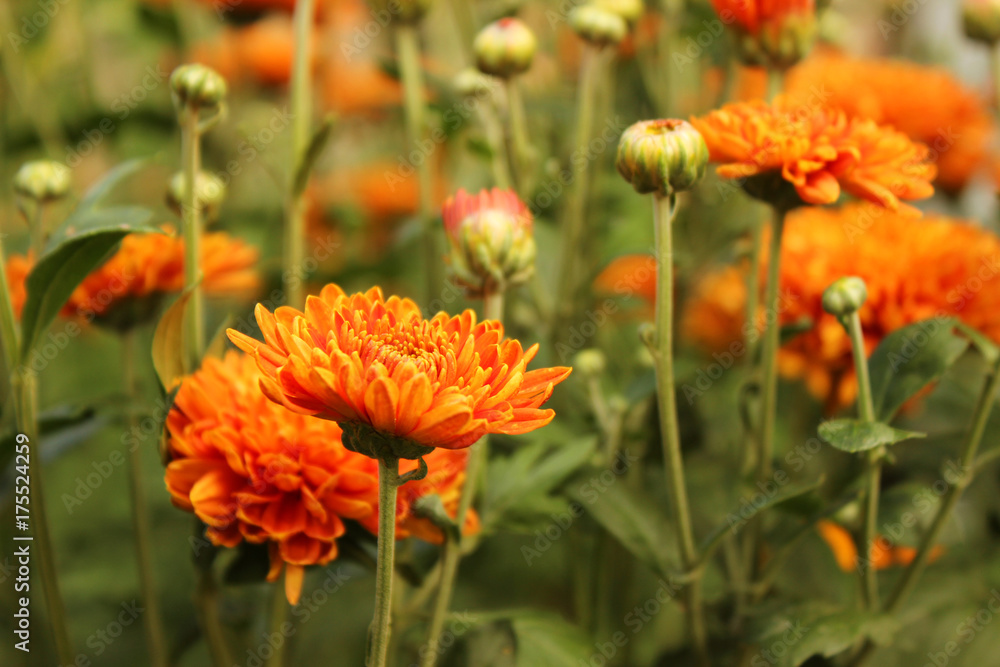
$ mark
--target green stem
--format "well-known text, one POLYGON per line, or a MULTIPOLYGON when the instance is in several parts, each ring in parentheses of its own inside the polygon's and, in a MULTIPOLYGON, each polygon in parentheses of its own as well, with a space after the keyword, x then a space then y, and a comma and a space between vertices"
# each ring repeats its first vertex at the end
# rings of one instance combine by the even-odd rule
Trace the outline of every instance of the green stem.
MULTIPOLYGON (((699 560, 694 538, 683 464, 676 406, 673 354, 673 266, 671 225, 676 209, 676 195, 672 192, 667 197, 654 197, 654 220, 657 269, 655 370, 663 452, 667 476, 667 486, 672 496, 672 503, 683 565, 686 572, 691 572, 699 560)), ((691 637, 701 665, 709 664, 706 623, 701 591, 701 572, 692 574, 692 580, 685 590, 691 637)))
MULTIPOLYGON (((850 336, 858 384, 858 408, 860 419, 865 422, 875 422, 875 414, 866 353, 861 322, 859 314, 855 310, 843 323, 850 336)), ((864 563, 870 560, 871 550, 875 544, 880 494, 880 485, 883 455, 882 447, 867 453, 868 485, 866 496, 866 509, 863 522, 862 535, 862 548, 866 550, 864 554, 864 563)), ((877 570, 870 562, 862 568, 861 575, 865 603, 868 610, 875 610, 880 606, 877 570)))
MULTIPOLYGON (((223 629, 218 614, 218 588, 210 562, 204 567, 199 567, 197 571, 197 579, 195 599, 200 624, 214 667, 229 667, 233 664, 223 629)), ((196 539, 204 540, 204 526, 197 520, 196 539)))
MULTIPOLYGON (((272 637, 276 635, 286 637, 283 627, 287 621, 290 607, 287 601, 284 586, 274 585, 272 589, 272 596, 269 620, 269 633, 272 637)), ((266 667, 283 667, 285 650, 289 642, 287 636, 284 641, 277 647, 272 646, 273 652, 270 658, 266 663, 266 667)))
MULTIPOLYGON (((446 533, 442 557, 442 568, 438 591, 429 627, 427 644, 421 658, 421 667, 434 667, 440 651, 440 640, 446 616, 451 603, 459 564, 461 559, 463 542, 461 535, 467 513, 471 508, 477 489, 478 482, 483 475, 488 457, 488 438, 484 437, 470 448, 464 483, 460 497, 455 519, 460 536, 458 540, 446 533)), ((485 319, 503 321, 503 291, 498 290, 484 294, 483 314, 485 319)))
POLYGON ((366 667, 386 667, 391 627, 392 588, 395 543, 396 504, 399 479, 399 459, 379 460, 379 465, 379 510, 376 576, 375 611, 369 634, 366 667))
POLYGON ((767 283, 764 306, 769 317, 765 318, 766 328, 763 338, 763 371, 761 432, 759 457, 757 463, 759 480, 764 481, 771 477, 776 411, 777 387, 777 357, 780 344, 780 322, 777 316, 780 274, 781 246, 785 217, 785 210, 775 206, 771 233, 767 283))
POLYGON ((525 200, 530 193, 533 181, 533 151, 527 131, 526 113, 518 82, 514 77, 505 79, 508 107, 510 158, 515 186, 520 197, 525 200))
MULTIPOLYGON (((586 253, 583 245, 589 182, 588 181, 590 160, 584 160, 574 175, 574 185, 569 201, 563 226, 561 243, 562 253, 555 313, 559 321, 572 316, 577 295, 578 279, 586 253)), ((592 135, 595 104, 595 93, 600 75, 600 51, 595 47, 585 43, 577 102, 577 120, 575 148, 572 161, 575 166, 577 157, 588 155, 588 146, 592 135)))
POLYGON ((780 69, 772 68, 767 69, 767 89, 768 101, 773 104, 776 98, 781 92, 783 88, 784 78, 784 71, 780 69))
MULTIPOLYGON (((989 372, 976 405, 969 433, 962 451, 959 467, 962 477, 954 481, 945 496, 927 532, 923 535, 915 557, 897 583, 884 607, 884 613, 895 614, 900 610, 909 597, 927 566, 932 552, 964 491, 972 481, 976 457, 991 413, 996 399, 997 389, 1000 384, 1000 361, 989 372)), ((868 642, 851 664, 855 667, 860 667, 866 663, 875 649, 874 643, 868 642)))
MULTIPOLYGON (((133 533, 136 551, 140 589, 146 611, 144 625, 151 665, 155 667, 166 667, 168 651, 160 606, 156 592, 153 560, 151 550, 152 539, 142 474, 141 449, 134 446, 129 453, 129 480, 133 533)), ((135 371, 134 334, 128 330, 122 338, 124 388, 127 396, 135 397, 139 394, 135 371)), ((136 426, 136 414, 129 410, 129 427, 136 426)))
POLYGON ((198 108, 189 106, 185 108, 182 114, 182 153, 184 188, 184 200, 182 208, 183 230, 185 249, 185 288, 191 290, 187 321, 188 331, 188 361, 193 369, 199 365, 205 349, 205 337, 203 320, 204 314, 203 294, 201 286, 200 247, 202 232, 201 212, 196 195, 196 177, 200 170, 200 137, 198 108))
POLYGON ((472 47, 476 34, 476 28, 475 27, 478 23, 475 10, 475 4, 466 0, 451 0, 450 3, 452 13, 458 28, 459 38, 465 62, 469 62, 472 58, 472 47))
MULTIPOLYGON (((406 128, 408 145, 412 148, 418 148, 426 138, 427 123, 424 96, 424 85, 417 30, 414 25, 400 25, 395 28, 396 44, 404 95, 406 128)), ((426 295, 428 302, 434 299, 435 292, 443 286, 441 254, 438 249, 433 202, 433 189, 431 169, 431 154, 425 154, 417 166, 419 201, 419 212, 425 253, 426 295)))
POLYGON ((746 313, 747 321, 750 325, 746 337, 747 358, 751 364, 756 363, 756 355, 759 338, 756 330, 757 314, 760 303, 760 266, 762 259, 763 231, 765 226, 762 221, 757 221, 752 232, 751 268, 748 280, 747 309, 746 313))
POLYGON ((300 0, 295 4, 294 19, 295 48, 290 88, 292 124, 291 143, 291 167, 289 171, 289 182, 285 205, 284 267, 283 276, 287 304, 296 308, 304 307, 304 292, 305 211, 302 193, 295 192, 295 180, 309 143, 312 105, 311 67, 313 47, 313 24, 315 0, 300 0))
POLYGON ((31 510, 32 535, 36 546, 44 596, 58 656, 61 664, 71 664, 74 658, 63 600, 61 595, 43 489, 43 477, 37 417, 38 390, 36 376, 18 364, 19 348, 19 336, 6 277, 6 268, 2 245, 0 244, 0 330, 0 340, 12 390, 17 430, 26 436, 32 445, 29 455, 29 506, 31 510))

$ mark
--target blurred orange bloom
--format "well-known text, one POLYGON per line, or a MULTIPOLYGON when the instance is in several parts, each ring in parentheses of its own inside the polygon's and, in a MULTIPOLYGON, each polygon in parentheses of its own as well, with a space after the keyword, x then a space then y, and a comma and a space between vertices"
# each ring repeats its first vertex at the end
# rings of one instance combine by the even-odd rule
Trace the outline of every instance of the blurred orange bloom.
MULTIPOLYGON (((408 482, 398 488, 396 519, 396 540, 413 537, 435 544, 443 543, 444 536, 439 528, 428 519, 416 514, 414 506, 419 499, 432 494, 438 494, 447 513, 453 520, 457 515, 458 507, 466 476, 468 450, 437 449, 423 458, 429 469, 427 476, 421 480, 408 482)), ((480 526, 478 516, 471 507, 466 515, 462 531, 466 536, 478 533, 480 526)), ((361 522, 371 533, 378 534, 378 517, 377 512, 361 522)), ((404 474, 418 468, 415 460, 402 460, 399 474, 404 474)))
MULTIPOLYGON (((823 520, 817 523, 817 529, 833 553, 839 568, 845 572, 855 572, 858 567, 858 549, 849 531, 833 521, 823 520)), ((871 547, 868 561, 865 565, 871 564, 878 570, 886 569, 893 566, 907 567, 916 556, 916 550, 911 547, 894 545, 882 536, 877 536, 874 543, 871 547)), ((929 563, 937 560, 944 552, 943 546, 937 545, 930 550, 929 563)))
POLYGON ((214 68, 230 82, 249 80, 266 85, 286 85, 290 79, 294 52, 294 33, 291 19, 281 15, 274 15, 241 27, 225 27, 210 41, 195 45, 192 50, 191 60, 214 68))
POLYGON ((378 287, 349 296, 332 283, 317 296, 308 297, 304 313, 286 306, 272 313, 259 304, 254 312, 265 339, 264 343, 231 329, 227 332, 234 343, 255 357, 262 372, 261 388, 268 397, 290 409, 361 428, 428 447, 466 448, 488 433, 522 434, 548 424, 555 412, 540 409, 558 383, 567 377, 572 369, 560 367, 526 371, 539 346, 524 351, 517 340, 504 339, 502 325, 494 320, 479 322, 471 309, 453 318, 442 312, 426 321, 414 301, 393 296, 386 300, 378 287))
POLYGON ((730 179, 743 179, 769 173, 778 174, 794 187, 801 200, 808 204, 831 204, 839 198, 841 190, 891 209, 912 209, 899 200, 927 198, 934 192, 930 182, 935 174, 934 166, 926 163, 928 147, 913 142, 904 134, 866 120, 847 118, 843 111, 808 105, 795 107, 783 100, 772 106, 760 101, 730 104, 692 122, 705 138, 713 161, 722 163, 717 170, 720 176, 730 179))
POLYGON ((651 305, 655 303, 656 285, 656 262, 654 257, 644 254, 631 254, 618 257, 611 261, 601 272, 594 281, 593 286, 595 292, 603 294, 610 294, 622 296, 638 296, 651 305))
MULTIPOLYGON (((87 276, 72 294, 60 313, 67 317, 81 316, 89 319, 102 318, 127 301, 183 291, 184 285, 184 241, 165 225, 163 234, 130 234, 123 239, 119 248, 104 264, 87 276)), ((203 274, 202 287, 207 295, 247 294, 256 289, 260 281, 255 268, 260 254, 255 248, 222 232, 204 234, 201 243, 201 267, 203 274)), ((11 288, 15 313, 19 318, 26 297, 25 282, 34 259, 15 255, 8 259, 7 277, 11 288)))
POLYGON ((195 513, 208 527, 205 535, 216 545, 234 547, 243 541, 269 544, 271 564, 268 580, 274 582, 285 568, 285 590, 290 604, 298 603, 305 566, 330 562, 338 554, 336 539, 345 533, 344 519, 362 520, 377 515, 377 465, 374 460, 346 449, 341 443, 341 429, 333 422, 311 418, 285 409, 264 397, 258 386, 260 375, 253 358, 230 350, 222 360, 207 357, 202 368, 183 381, 166 421, 169 456, 165 479, 174 506, 195 513))
MULTIPOLYGON (((870 353, 886 335, 909 324, 939 316, 955 316, 1000 343, 1000 238, 964 221, 934 216, 918 220, 868 204, 851 204, 838 209, 803 208, 789 215, 782 242, 782 264, 779 293, 781 323, 812 322, 811 329, 787 342, 779 353, 779 368, 784 377, 803 378, 814 395, 840 406, 850 404, 857 393, 849 339, 835 317, 824 312, 821 303, 823 291, 839 277, 854 275, 866 280, 869 298, 859 312, 864 332, 866 348, 870 353)), ((739 315, 745 307, 745 273, 729 267, 703 281, 684 308, 682 331, 709 351, 720 351, 743 337, 739 315)))
POLYGON ((823 104, 843 110, 851 117, 866 118, 882 125, 892 126, 913 139, 929 146, 938 168, 937 183, 947 191, 959 191, 976 171, 985 165, 986 147, 993 130, 992 120, 984 102, 975 92, 965 87, 944 69, 895 60, 851 58, 829 50, 813 56, 788 72, 784 87, 789 97, 802 102, 821 94, 823 104))

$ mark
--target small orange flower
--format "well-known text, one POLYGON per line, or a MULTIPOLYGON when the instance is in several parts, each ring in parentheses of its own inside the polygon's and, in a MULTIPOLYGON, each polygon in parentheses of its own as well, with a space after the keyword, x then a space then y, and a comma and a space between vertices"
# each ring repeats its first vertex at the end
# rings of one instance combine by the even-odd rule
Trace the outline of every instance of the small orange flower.
POLYGON ((262 372, 261 388, 268 397, 294 411, 317 416, 424 447, 465 448, 487 433, 523 434, 548 424, 555 412, 541 409, 556 385, 571 373, 566 367, 525 370, 539 346, 524 351, 517 340, 503 339, 503 326, 494 320, 479 322, 471 309, 453 318, 442 312, 425 321, 414 301, 393 296, 386 300, 378 287, 349 296, 332 283, 317 296, 308 297, 304 313, 286 306, 272 313, 259 304, 254 312, 265 339, 263 343, 231 329, 227 333, 235 344, 255 357, 262 372))
POLYGON ((656 285, 656 261, 654 257, 644 254, 628 254, 616 258, 609 263, 594 280, 593 287, 596 293, 624 296, 637 296, 643 299, 651 306, 655 303, 656 285))
MULTIPOLYGON (((106 316, 129 300, 139 300, 182 291, 184 287, 184 239, 174 235, 171 227, 163 226, 164 234, 130 234, 123 239, 119 248, 104 264, 87 276, 70 297, 60 314, 66 317, 83 317, 89 320, 106 316)), ((202 288, 209 295, 225 295, 247 293, 257 288, 260 281, 255 269, 259 254, 255 248, 222 232, 204 234, 201 243, 202 288)), ((7 277, 12 289, 15 313, 19 318, 25 297, 25 280, 35 261, 29 257, 11 256, 7 266, 7 277)))
MULTIPOLYGON (((461 494, 465 482, 468 450, 437 449, 423 458, 429 469, 427 476, 420 480, 408 482, 398 488, 395 535, 397 540, 413 537, 438 545, 445 540, 441 531, 431 520, 418 515, 413 507, 417 501, 427 495, 436 494, 440 497, 446 512, 452 519, 456 517, 461 494)), ((466 535, 478 533, 480 526, 478 516, 471 507, 466 514, 462 532, 466 535)), ((370 532, 377 535, 378 529, 377 512, 361 522, 370 532)), ((400 474, 405 474, 416 469, 418 464, 412 460, 403 460, 400 467, 400 474)))
MULTIPOLYGON (((855 572, 858 567, 858 549, 849 531, 833 521, 823 520, 817 523, 817 529, 833 553, 839 568, 845 572, 855 572)), ((906 546, 892 544, 882 536, 877 536, 870 550, 868 563, 878 570, 887 569, 894 566, 904 567, 909 565, 916 556, 916 549, 906 546)), ((935 562, 944 552, 944 546, 936 545, 931 550, 928 562, 935 562)))
POLYGON ((790 98, 804 102, 821 93, 824 104, 844 111, 849 117, 866 118, 883 125, 888 125, 933 148, 933 156, 938 168, 937 183, 949 191, 959 191, 986 161, 986 147, 993 130, 992 120, 984 102, 976 93, 964 86, 944 69, 895 60, 850 58, 831 50, 809 58, 787 73, 785 88, 790 98))
POLYGON ((847 118, 843 111, 815 106, 794 107, 782 101, 772 106, 759 101, 728 105, 692 122, 705 138, 713 161, 722 163, 717 170, 720 176, 730 179, 745 179, 766 174, 778 175, 793 186, 803 203, 818 205, 834 203, 843 191, 894 210, 902 208, 916 211, 899 200, 927 198, 934 192, 930 182, 935 174, 934 166, 925 162, 929 153, 926 146, 913 143, 906 135, 866 120, 847 118))
MULTIPOLYGON (((854 401, 856 386, 849 338, 835 317, 822 311, 822 293, 831 283, 844 276, 858 276, 868 284, 868 299, 859 312, 869 354, 886 335, 909 324, 939 316, 955 316, 1000 343, 1000 282, 982 278, 1000 272, 1000 238, 964 221, 934 216, 918 220, 867 204, 851 204, 839 209, 804 208, 789 215, 782 241, 782 264, 779 293, 782 325, 811 321, 812 328, 787 342, 778 354, 779 369, 784 376, 804 379, 812 393, 838 407, 854 401)), ((745 308, 745 273, 731 268, 704 281, 685 308, 682 331, 708 350, 719 352, 743 337, 739 315, 745 308)))
POLYGON ((377 464, 373 460, 350 451, 341 444, 341 432, 337 424, 291 412, 268 400, 258 389, 260 375, 253 358, 230 351, 223 360, 207 358, 202 368, 183 382, 166 421, 170 458, 165 479, 174 506, 194 513, 208 526, 206 534, 215 545, 234 547, 243 541, 270 545, 271 569, 267 579, 274 582, 286 566, 285 587, 289 603, 296 604, 300 595, 305 566, 328 563, 338 555, 336 539, 345 533, 344 519, 364 520, 376 515, 377 489, 377 464))

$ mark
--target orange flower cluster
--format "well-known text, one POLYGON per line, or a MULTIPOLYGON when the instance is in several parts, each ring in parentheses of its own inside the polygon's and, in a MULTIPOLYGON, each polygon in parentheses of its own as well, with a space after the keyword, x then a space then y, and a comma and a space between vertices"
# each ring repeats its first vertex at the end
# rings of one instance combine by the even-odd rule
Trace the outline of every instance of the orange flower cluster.
POLYGON ((782 20, 791 15, 812 15, 815 10, 815 0, 712 0, 712 4, 718 15, 725 21, 734 20, 742 28, 751 34, 756 34, 765 29, 776 21, 782 20))
POLYGON ((935 174, 934 166, 926 162, 928 147, 913 142, 904 134, 868 120, 849 119, 844 112, 820 106, 804 105, 797 107, 783 100, 772 106, 760 101, 730 104, 701 118, 693 118, 692 122, 705 138, 713 161, 723 163, 717 170, 720 176, 729 179, 744 179, 773 173, 792 185, 803 203, 819 205, 834 203, 843 191, 894 210, 911 208, 900 201, 929 197, 934 192, 930 182, 935 174))
POLYGON ((560 367, 526 371, 526 367, 538 350, 537 344, 525 351, 517 340, 504 339, 502 325, 495 321, 478 322, 471 309, 453 318, 442 312, 426 321, 413 301, 393 296, 386 300, 378 287, 349 296, 335 284, 326 285, 319 297, 309 296, 304 313, 289 307, 278 308, 273 314, 258 304, 255 314, 265 340, 261 342, 234 330, 228 332, 233 343, 256 358, 263 375, 260 386, 268 397, 294 411, 371 429, 378 433, 424 446, 457 449, 470 446, 487 433, 523 434, 548 424, 555 412, 541 409, 556 385, 568 376, 571 369, 560 367))
MULTIPOLYGON (((62 311, 64 317, 83 317, 90 320, 109 314, 115 307, 130 299, 138 299, 182 291, 184 286, 184 241, 168 226, 163 226, 164 234, 132 234, 125 237, 119 248, 104 264, 89 275, 75 290, 62 311)), ((258 287, 259 279, 255 268, 259 255, 255 248, 222 232, 204 234, 201 244, 202 287, 207 294, 221 295, 250 293, 258 287)), ((11 288, 14 313, 19 317, 26 298, 25 282, 34 262, 34 258, 14 255, 9 258, 7 265, 7 278, 11 288)))
MULTIPOLYGON (((194 513, 207 524, 207 536, 215 545, 233 547, 243 541, 269 544, 271 561, 268 580, 275 581, 285 569, 286 596, 293 605, 299 600, 305 566, 326 564, 338 556, 337 539, 345 533, 345 520, 357 520, 373 533, 377 531, 378 482, 376 461, 343 447, 338 424, 289 411, 266 398, 259 389, 260 373, 253 358, 231 351, 222 360, 207 358, 202 368, 183 382, 167 420, 169 462, 164 480, 175 506, 194 513)), ((439 529, 414 513, 413 505, 422 495, 439 494, 449 515, 455 516, 465 476, 467 451, 438 450, 424 458, 430 471, 426 479, 401 486, 397 503, 397 540, 411 536, 438 543, 444 539, 439 529)), ((462 532, 469 534, 479 530, 478 517, 470 509, 462 532)))
MULTIPOLYGON (((803 378, 813 394, 837 407, 853 402, 856 388, 849 338, 835 318, 822 310, 822 292, 836 279, 849 275, 861 277, 868 285, 868 299, 859 312, 869 354, 892 330, 937 316, 955 316, 1000 343, 1000 239, 966 222, 936 216, 917 220, 870 205, 854 204, 833 210, 806 208, 790 214, 785 227, 779 295, 781 324, 812 321, 812 328, 788 342, 779 353, 779 368, 784 377, 803 378)), ((686 306, 682 326, 684 334, 710 351, 719 351, 741 339, 746 289, 744 272, 729 268, 706 279, 686 306)))
POLYGON ((973 91, 966 88, 945 70, 897 60, 851 58, 833 51, 825 51, 810 58, 788 72, 785 82, 785 91, 792 99, 803 102, 821 93, 824 104, 844 111, 849 117, 866 118, 883 125, 888 125, 929 146, 938 169, 937 183, 947 191, 959 191, 986 162, 986 150, 994 125, 983 100, 973 91))
MULTIPOLYGON (((822 538, 830 548, 840 569, 845 572, 856 572, 858 567, 858 549, 849 531, 833 521, 824 520, 817 523, 817 528, 822 538)), ((870 549, 868 563, 879 571, 895 566, 906 567, 915 559, 917 550, 912 547, 891 544, 884 536, 878 536, 870 549)), ((929 562, 934 562, 943 554, 944 548, 940 545, 935 545, 929 555, 929 562)))

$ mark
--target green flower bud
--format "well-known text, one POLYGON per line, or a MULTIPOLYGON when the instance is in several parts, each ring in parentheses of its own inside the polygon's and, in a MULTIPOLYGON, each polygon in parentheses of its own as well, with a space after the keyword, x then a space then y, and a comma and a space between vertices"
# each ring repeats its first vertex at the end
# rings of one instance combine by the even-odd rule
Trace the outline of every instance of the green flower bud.
POLYGON ((533 274, 536 251, 531 213, 512 191, 494 189, 469 196, 463 189, 445 202, 443 209, 443 223, 451 246, 450 267, 455 280, 476 296, 524 283, 533 274))
POLYGON ((822 304, 824 311, 838 317, 844 317, 852 314, 861 308, 867 298, 867 288, 864 280, 858 277, 844 277, 836 281, 825 290, 822 297, 822 304))
POLYGON ((492 89, 495 80, 491 79, 482 73, 477 68, 469 67, 460 71, 454 78, 452 82, 454 90, 460 95, 466 97, 477 97, 492 89))
POLYGON ((625 19, 615 13, 590 4, 574 7, 569 16, 569 24, 581 38, 598 48, 619 43, 626 36, 628 29, 625 19))
MULTIPOLYGON (((216 221, 223 201, 226 195, 226 186, 216 175, 206 171, 200 171, 195 178, 195 189, 196 205, 200 208, 205 221, 209 223, 216 221)), ((166 195, 166 202, 169 208, 178 216, 182 216, 182 209, 185 199, 185 180, 183 172, 178 172, 171 178, 166 195)))
POLYGON ((592 4, 603 10, 614 13, 620 16, 630 25, 634 25, 642 17, 644 10, 643 0, 592 0, 592 4))
POLYGON ((676 119, 641 121, 626 129, 619 142, 616 163, 618 171, 640 194, 653 193, 663 197, 673 192, 688 190, 704 176, 709 159, 708 148, 701 134, 688 122, 676 119))
POLYGON ((474 51, 478 68, 483 72, 501 78, 505 78, 522 73, 530 67, 537 48, 537 41, 535 36, 525 23, 516 18, 508 17, 494 22, 483 28, 477 36, 474 43, 474 51))
POLYGON ((222 103, 227 93, 227 85, 225 79, 215 70, 200 64, 186 64, 176 68, 170 76, 170 86, 175 100, 175 104, 179 107, 190 106, 196 108, 213 108, 222 103))
POLYGON ((376 18, 384 17, 391 21, 397 21, 403 23, 414 23, 422 19, 432 4, 432 0, 369 0, 370 5, 375 13, 376 18))
POLYGON ((17 195, 39 202, 46 202, 60 199, 68 193, 70 186, 70 172, 68 168, 60 163, 48 160, 29 161, 22 165, 15 175, 13 181, 13 188, 17 195))
POLYGON ((965 33, 970 39, 981 42, 991 46, 1000 41, 1000 0, 964 0, 962 8, 962 20, 965 33))
POLYGON ((572 365, 575 370, 586 376, 596 376, 602 374, 606 367, 606 358, 603 352, 598 349, 588 349, 580 352, 575 356, 572 365))

